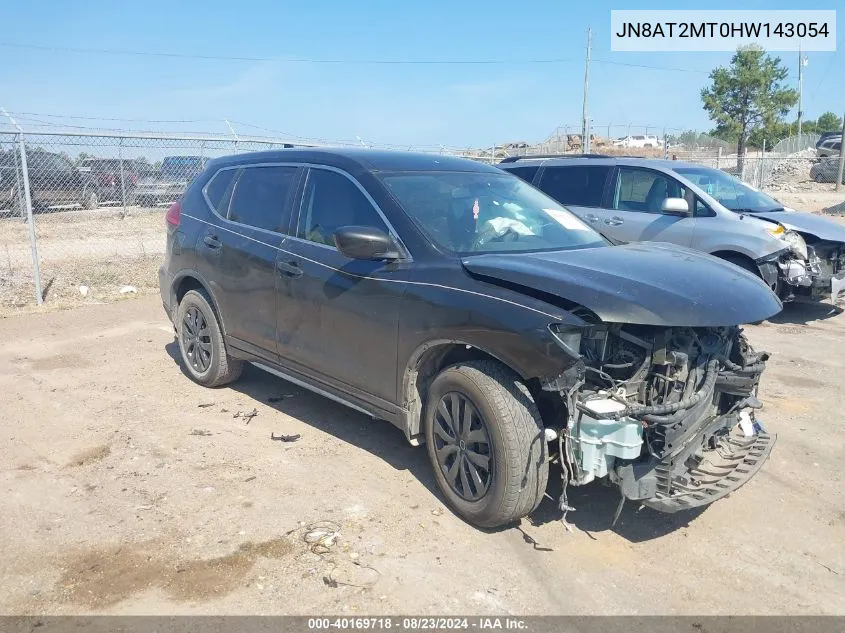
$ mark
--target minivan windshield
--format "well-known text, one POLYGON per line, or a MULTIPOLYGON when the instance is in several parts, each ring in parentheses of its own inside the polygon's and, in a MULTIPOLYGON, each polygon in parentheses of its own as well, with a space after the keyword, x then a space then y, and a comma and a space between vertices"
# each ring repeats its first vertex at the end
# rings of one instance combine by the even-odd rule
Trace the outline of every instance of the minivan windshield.
POLYGON ((410 217, 436 245, 451 252, 462 254, 500 252, 525 252, 578 249, 605 246, 609 244, 602 236, 552 199, 513 175, 475 172, 391 172, 379 174, 380 179, 410 217))
POLYGON ((720 170, 704 167, 679 166, 672 169, 692 182, 728 209, 737 213, 772 212, 784 211, 784 207, 773 198, 747 185, 736 178, 720 170))

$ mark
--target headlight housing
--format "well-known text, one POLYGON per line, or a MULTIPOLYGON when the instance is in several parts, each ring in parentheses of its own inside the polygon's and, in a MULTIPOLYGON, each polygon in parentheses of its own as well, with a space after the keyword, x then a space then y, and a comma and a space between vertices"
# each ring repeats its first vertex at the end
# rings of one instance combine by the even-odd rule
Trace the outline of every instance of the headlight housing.
POLYGON ((808 249, 805 240, 797 233, 793 231, 787 231, 782 235, 782 239, 787 243, 794 254, 798 255, 801 259, 806 260, 808 259, 808 249))

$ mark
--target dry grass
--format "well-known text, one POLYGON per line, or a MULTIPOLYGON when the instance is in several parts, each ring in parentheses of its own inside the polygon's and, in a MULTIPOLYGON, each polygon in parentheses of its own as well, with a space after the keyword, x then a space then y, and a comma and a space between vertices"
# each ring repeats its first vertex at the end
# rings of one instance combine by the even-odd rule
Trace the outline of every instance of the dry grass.
POLYGON ((59 212, 37 215, 35 220, 44 307, 37 308, 33 277, 28 226, 18 219, 0 220, 0 316, 31 310, 46 310, 122 299, 132 295, 120 294, 119 290, 126 285, 134 286, 139 294, 148 294, 158 290, 157 270, 162 260, 165 243, 165 231, 161 210, 132 210, 125 215, 117 208, 92 211, 59 212), (89 288, 85 295, 80 290, 81 285, 89 288))

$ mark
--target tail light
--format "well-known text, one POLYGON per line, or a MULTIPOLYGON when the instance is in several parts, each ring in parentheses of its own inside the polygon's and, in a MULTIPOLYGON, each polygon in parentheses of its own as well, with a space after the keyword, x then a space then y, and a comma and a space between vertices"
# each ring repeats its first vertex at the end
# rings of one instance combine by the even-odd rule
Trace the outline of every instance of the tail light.
POLYGON ((167 211, 165 219, 167 224, 175 227, 179 226, 181 217, 181 201, 174 201, 170 206, 167 211))

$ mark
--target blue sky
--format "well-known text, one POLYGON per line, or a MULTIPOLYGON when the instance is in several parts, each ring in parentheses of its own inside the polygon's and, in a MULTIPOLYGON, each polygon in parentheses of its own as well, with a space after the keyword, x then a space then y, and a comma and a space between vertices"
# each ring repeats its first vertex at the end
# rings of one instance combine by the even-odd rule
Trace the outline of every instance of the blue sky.
MULTIPOLYGON (((347 139, 413 145, 482 146, 505 141, 540 141, 559 125, 580 125, 586 28, 593 28, 593 56, 597 60, 685 68, 687 72, 648 69, 598 62, 591 65, 590 113, 601 134, 609 123, 705 129, 712 127, 700 105, 699 92, 713 66, 728 63, 730 53, 611 53, 609 32, 611 8, 692 8, 797 9, 800 3, 777 0, 736 2, 609 2, 433 0, 281 1, 238 0, 111 2, 48 0, 29 2, 6 0, 0 42, 63 48, 111 49, 262 58, 280 61, 228 61, 37 50, 0 46, 0 105, 18 114, 23 124, 41 122, 136 129, 225 132, 228 118, 240 134, 267 134, 260 127, 306 138, 347 139), (283 61, 292 58, 345 59, 566 59, 571 61, 544 64, 424 65, 303 64, 283 61), (190 123, 147 123, 141 120, 186 120, 190 123), (88 119, 60 119, 44 115, 69 115, 88 119), (135 119, 139 121, 105 121, 97 118, 135 119)), ((841 36, 837 53, 810 53, 805 76, 804 109, 807 117, 845 109, 845 55, 841 36)), ((822 0, 812 3, 814 9, 838 9, 838 19, 845 15, 845 0, 822 0)), ((792 85, 797 83, 797 53, 778 53, 790 65, 792 85)))

